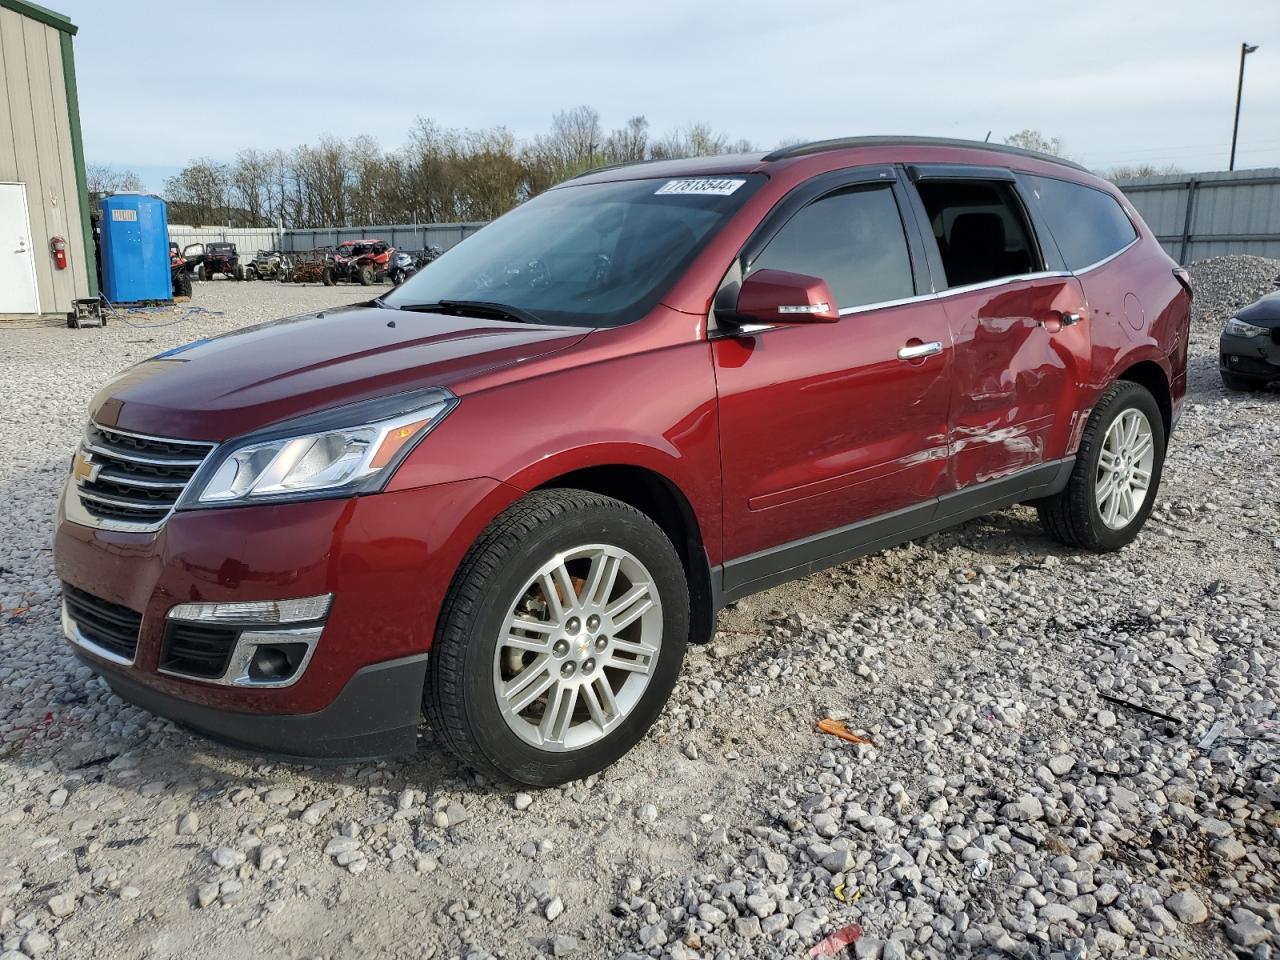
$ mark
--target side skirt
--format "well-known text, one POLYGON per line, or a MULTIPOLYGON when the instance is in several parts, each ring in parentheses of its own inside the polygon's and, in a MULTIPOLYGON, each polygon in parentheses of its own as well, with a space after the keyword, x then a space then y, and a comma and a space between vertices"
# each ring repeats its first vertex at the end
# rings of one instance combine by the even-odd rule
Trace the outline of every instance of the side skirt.
POLYGON ((938 497, 912 506, 729 561, 711 575, 719 584, 717 608, 740 598, 955 525, 965 521, 1012 505, 1056 494, 1066 487, 1076 458, 1065 458, 938 497))

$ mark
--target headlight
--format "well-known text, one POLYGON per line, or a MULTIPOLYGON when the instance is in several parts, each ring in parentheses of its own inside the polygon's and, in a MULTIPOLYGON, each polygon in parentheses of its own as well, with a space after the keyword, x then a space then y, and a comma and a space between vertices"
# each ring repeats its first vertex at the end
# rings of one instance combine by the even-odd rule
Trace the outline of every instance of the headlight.
POLYGON ((1232 316, 1227 323, 1224 331, 1227 335, 1243 337, 1260 337, 1268 335, 1271 331, 1267 328, 1247 323, 1232 316))
POLYGON ((406 455, 459 401, 445 390, 428 390, 353 404, 289 422, 225 445, 201 472, 186 506, 209 506, 269 500, 300 499, 379 490, 406 455))

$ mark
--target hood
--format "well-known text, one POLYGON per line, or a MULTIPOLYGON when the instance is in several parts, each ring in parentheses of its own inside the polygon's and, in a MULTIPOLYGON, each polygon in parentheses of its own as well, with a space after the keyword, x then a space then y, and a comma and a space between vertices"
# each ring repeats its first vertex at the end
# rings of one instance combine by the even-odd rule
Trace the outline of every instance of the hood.
POLYGON ((1271 329, 1280 328, 1280 292, 1266 295, 1254 303, 1235 312, 1234 316, 1244 322, 1271 329))
POLYGON ((155 436, 218 442, 285 419, 341 405, 417 388, 446 387, 462 395, 466 379, 500 367, 520 364, 573 345, 587 336, 588 330, 357 306, 289 318, 190 343, 140 363, 106 386, 92 402, 93 418, 102 425, 155 436))

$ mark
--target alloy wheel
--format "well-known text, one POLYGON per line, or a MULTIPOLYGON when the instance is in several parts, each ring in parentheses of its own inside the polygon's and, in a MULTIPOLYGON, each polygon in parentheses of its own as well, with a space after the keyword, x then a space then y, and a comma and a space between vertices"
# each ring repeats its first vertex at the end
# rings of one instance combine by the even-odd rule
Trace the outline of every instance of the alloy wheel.
POLYGON ((1122 411, 1107 429, 1099 458, 1095 486, 1096 505, 1104 524, 1112 530, 1122 530, 1137 517, 1149 494, 1155 455, 1153 431, 1150 422, 1141 410, 1130 407, 1122 411))
POLYGON ((499 709, 507 725, 525 741, 545 751, 564 752, 584 748, 607 736, 636 708, 657 665, 662 643, 663 619, 660 597, 650 573, 634 554, 613 545, 589 544, 559 553, 543 565, 524 585, 509 608, 494 655, 493 686, 499 709))

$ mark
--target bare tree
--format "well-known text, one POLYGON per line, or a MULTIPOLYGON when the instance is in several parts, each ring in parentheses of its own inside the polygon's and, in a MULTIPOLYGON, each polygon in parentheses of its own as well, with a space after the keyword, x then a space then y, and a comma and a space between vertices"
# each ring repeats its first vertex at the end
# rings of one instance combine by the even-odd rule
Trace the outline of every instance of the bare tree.
POLYGON ((1038 130, 1028 128, 1004 137, 1004 144, 1059 157, 1065 157, 1064 141, 1059 137, 1047 138, 1038 130))
MULTIPOLYGON (((548 132, 522 144, 508 129, 456 130, 444 128, 428 118, 418 118, 404 147, 387 153, 369 136, 344 141, 329 137, 285 151, 241 150, 231 165, 198 158, 165 183, 174 222, 316 228, 378 223, 489 220, 561 181, 599 165, 753 150, 749 141, 732 141, 703 122, 654 140, 644 115, 631 116, 624 125, 605 134, 598 113, 587 105, 554 114, 548 132)), ((110 168, 102 168, 101 183, 109 183, 110 168)))
POLYGON ((231 217, 231 205, 229 196, 230 176, 228 167, 207 158, 203 158, 191 162, 176 175, 165 180, 165 197, 171 203, 170 219, 176 222, 188 220, 196 225, 215 224, 225 224, 231 217))
POLYGON ((1149 163, 1142 163, 1133 165, 1115 167, 1105 173, 1105 177, 1114 182, 1125 180, 1140 179, 1155 176, 1180 174, 1184 172, 1180 167, 1172 163, 1161 166, 1154 165, 1149 163))
POLYGON ((142 180, 134 171, 127 169, 117 169, 109 164, 89 164, 86 169, 87 188, 91 196, 125 192, 141 192, 145 189, 142 180))

